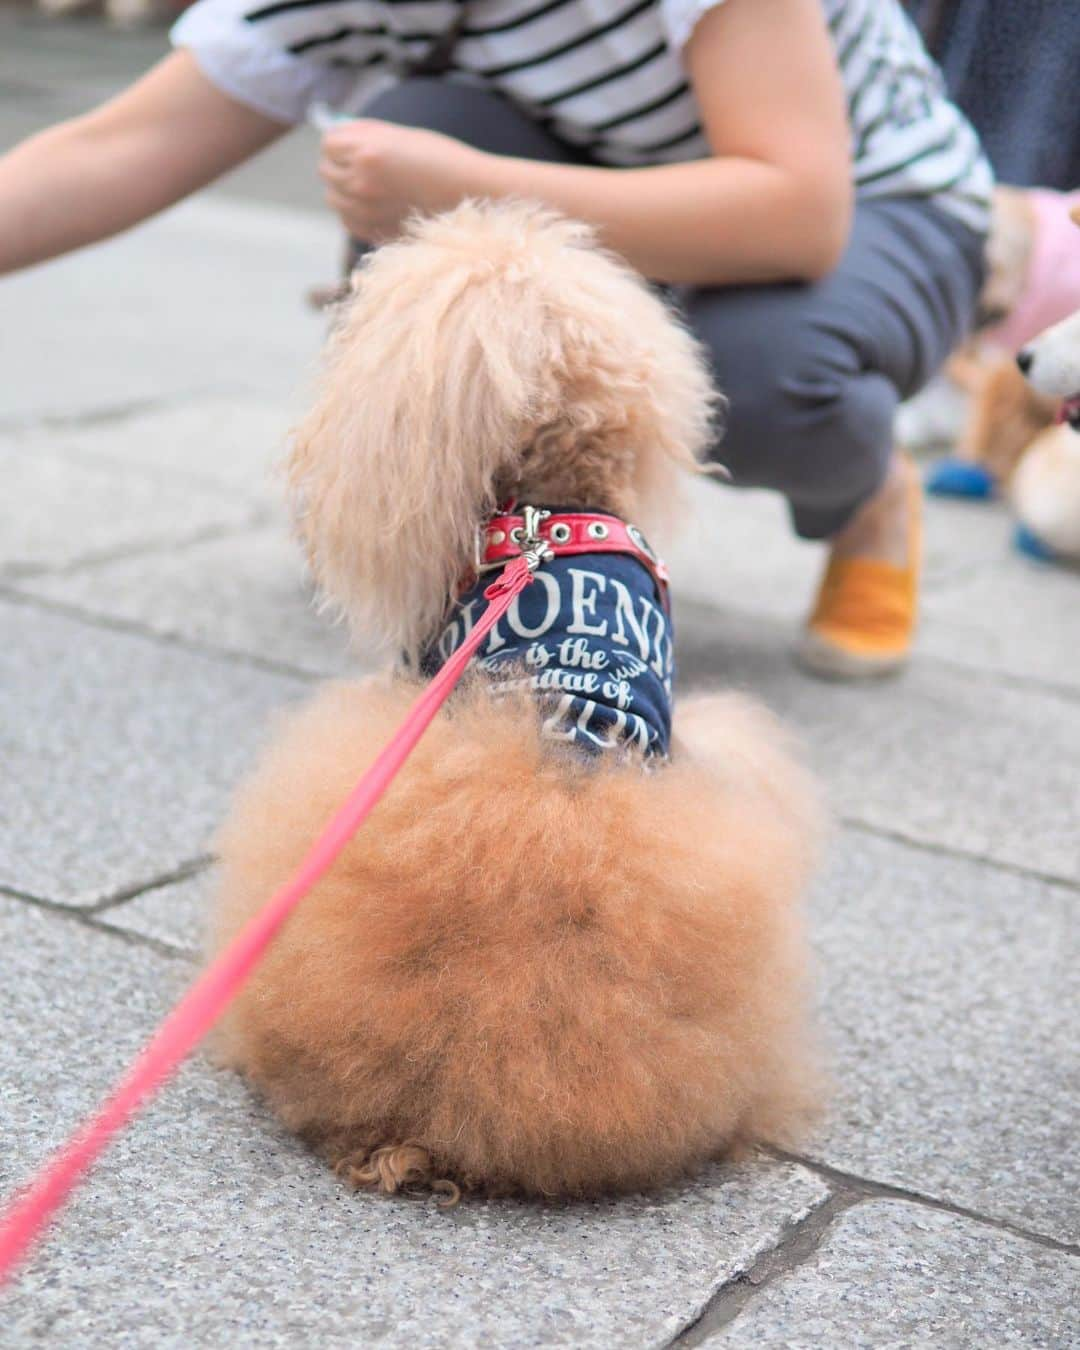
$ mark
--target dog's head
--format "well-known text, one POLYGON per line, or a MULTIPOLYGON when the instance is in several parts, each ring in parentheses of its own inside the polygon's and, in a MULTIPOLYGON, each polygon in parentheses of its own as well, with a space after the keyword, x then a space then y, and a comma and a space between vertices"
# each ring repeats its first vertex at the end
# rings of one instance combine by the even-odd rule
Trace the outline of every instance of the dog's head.
POLYGON ((464 204, 445 215, 411 222, 401 239, 374 252, 359 270, 329 345, 320 396, 297 432, 289 469, 300 529, 320 585, 363 636, 414 650, 433 632, 471 563, 477 529, 506 497, 530 503, 605 508, 648 527, 675 492, 677 470, 694 468, 710 440, 714 393, 701 351, 659 298, 626 265, 598 247, 590 229, 532 204, 464 204))
POLYGON ((1041 394, 1063 401, 1065 417, 1076 430, 1080 430, 1080 311, 1048 329, 1022 349, 1017 358, 1018 365, 1032 387, 1041 394))

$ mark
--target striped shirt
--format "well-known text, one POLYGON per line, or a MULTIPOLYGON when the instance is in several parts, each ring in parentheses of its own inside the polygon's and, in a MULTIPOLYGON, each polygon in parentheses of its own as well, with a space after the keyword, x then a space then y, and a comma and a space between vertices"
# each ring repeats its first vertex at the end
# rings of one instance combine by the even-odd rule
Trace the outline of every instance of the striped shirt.
MULTIPOLYGON (((173 27, 173 44, 190 49, 204 74, 223 92, 279 121, 300 122, 312 102, 324 102, 342 113, 359 114, 374 96, 436 56, 449 76, 495 89, 569 146, 601 165, 632 167, 705 158, 711 152, 680 54, 699 18, 721 0, 198 0, 173 27)), ((861 196, 925 197, 978 231, 987 229, 992 178, 975 132, 944 92, 942 79, 897 0, 822 0, 846 94, 857 192, 861 196)))

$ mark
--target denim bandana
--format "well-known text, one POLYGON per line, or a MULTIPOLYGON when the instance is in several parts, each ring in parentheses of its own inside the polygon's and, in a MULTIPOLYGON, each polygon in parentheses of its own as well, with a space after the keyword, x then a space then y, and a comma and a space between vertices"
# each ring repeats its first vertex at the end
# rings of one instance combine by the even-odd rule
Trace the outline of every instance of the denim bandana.
MULTIPOLYGON (((671 725, 671 694, 674 669, 672 628, 656 583, 646 567, 630 555, 612 553, 557 557, 544 563, 495 627, 471 663, 497 679, 499 689, 529 688, 540 698, 545 712, 543 735, 593 753, 633 747, 647 755, 668 755, 671 725)), ((442 633, 426 648, 419 664, 424 675, 433 676, 466 637, 486 605, 483 594, 493 575, 484 575, 460 597, 442 633)))

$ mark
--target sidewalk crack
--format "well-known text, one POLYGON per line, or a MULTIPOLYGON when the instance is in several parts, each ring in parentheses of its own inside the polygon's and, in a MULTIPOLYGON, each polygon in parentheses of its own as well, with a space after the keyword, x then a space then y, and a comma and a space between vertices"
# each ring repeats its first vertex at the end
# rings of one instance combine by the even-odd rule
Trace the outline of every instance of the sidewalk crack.
POLYGON ((207 870, 215 860, 213 854, 203 853, 165 872, 146 880, 142 880, 120 888, 111 894, 89 906, 82 907, 84 913, 97 916, 110 911, 137 898, 196 876, 207 870))
MULTIPOLYGON (((100 630, 134 636, 159 646, 171 648, 221 662, 283 677, 308 685, 335 678, 330 672, 321 673, 284 661, 259 656, 254 653, 216 646, 209 642, 175 633, 165 632, 151 628, 137 621, 87 610, 77 605, 23 590, 0 579, 0 600, 28 609, 36 609, 81 623, 100 630)), ((368 673, 358 667, 357 675, 368 673)))
MULTIPOLYGON (((0 577, 6 589, 41 580, 60 579, 107 566, 113 563, 137 560, 157 555, 184 552, 205 544, 242 536, 264 529, 273 522, 273 514, 266 508, 252 507, 243 518, 228 524, 211 524, 175 537, 149 537, 112 548, 87 553, 60 565, 44 563, 9 563, 0 567, 0 577)), ((38 598, 34 591, 26 591, 26 595, 38 598)))
POLYGON ((780 1162, 798 1165, 816 1174, 828 1185, 852 1192, 857 1198, 897 1200, 946 1213, 995 1229, 1040 1246, 1069 1255, 1080 1256, 1080 1244, 1071 1243, 1025 1227, 1012 1221, 985 1214, 960 1204, 907 1188, 850 1173, 808 1156, 769 1147, 762 1152, 780 1162))
POLYGON ((184 391, 158 395, 150 395, 110 404, 92 405, 87 408, 58 413, 42 413, 0 418, 0 434, 24 434, 39 431, 76 429, 85 427, 123 423, 151 414, 189 405, 193 401, 212 396, 236 395, 236 388, 209 384, 184 391))
POLYGON ((844 1171, 803 1155, 769 1147, 761 1151, 778 1162, 797 1165, 817 1175, 830 1188, 827 1197, 804 1217, 783 1230, 776 1245, 761 1253, 748 1268, 725 1283, 715 1292, 700 1315, 668 1342, 665 1350, 686 1350, 699 1346, 732 1323, 761 1290, 810 1261, 839 1217, 857 1205, 878 1200, 889 1200, 946 1213, 1066 1255, 1080 1255, 1080 1245, 1064 1241, 942 1199, 844 1171))
POLYGON ((92 917, 111 910, 126 902, 193 877, 208 869, 215 861, 214 854, 201 853, 161 873, 127 884, 98 900, 85 904, 69 903, 31 892, 16 886, 0 883, 0 895, 25 902, 58 914, 85 917, 92 917))
POLYGON ((839 813, 837 819, 843 828, 895 843, 936 856, 972 863, 1045 885, 1049 885, 1080 893, 1080 881, 1060 873, 1044 871, 1009 861, 993 858, 955 846, 924 839, 897 829, 877 825, 839 813))
POLYGON ((0 885, 0 897, 18 901, 55 917, 72 922, 81 927, 125 942, 129 945, 148 949, 166 957, 181 959, 189 963, 197 959, 197 954, 192 950, 149 935, 122 928, 97 917, 95 911, 67 906, 11 887, 0 885))
POLYGON ((840 1185, 804 1217, 784 1230, 777 1244, 760 1254, 749 1267, 719 1288, 699 1316, 668 1343, 668 1350, 699 1346, 737 1318, 743 1309, 762 1289, 810 1260, 837 1219, 864 1198, 859 1188, 840 1185))
MULTIPOLYGON (((1035 691, 1071 704, 1080 703, 1080 689, 1076 685, 1042 676, 987 668, 980 664, 918 648, 911 669, 929 671, 940 670, 994 687, 1025 693, 1035 691)), ((698 597, 678 596, 681 611, 702 613, 721 618, 728 616, 736 620, 753 622, 760 627, 768 627, 778 634, 792 631, 794 622, 773 616, 763 616, 752 608, 729 602, 722 603, 698 597)))

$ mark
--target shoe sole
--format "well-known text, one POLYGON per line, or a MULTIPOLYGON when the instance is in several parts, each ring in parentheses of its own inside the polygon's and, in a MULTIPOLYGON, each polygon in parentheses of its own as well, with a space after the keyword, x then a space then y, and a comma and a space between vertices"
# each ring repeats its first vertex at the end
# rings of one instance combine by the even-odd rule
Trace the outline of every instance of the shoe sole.
POLYGON ((901 673, 909 662, 910 656, 908 652, 879 656, 858 654, 846 651, 812 633, 806 633, 794 649, 793 654, 796 664, 807 673, 818 678, 838 682, 858 682, 884 679, 901 673))

